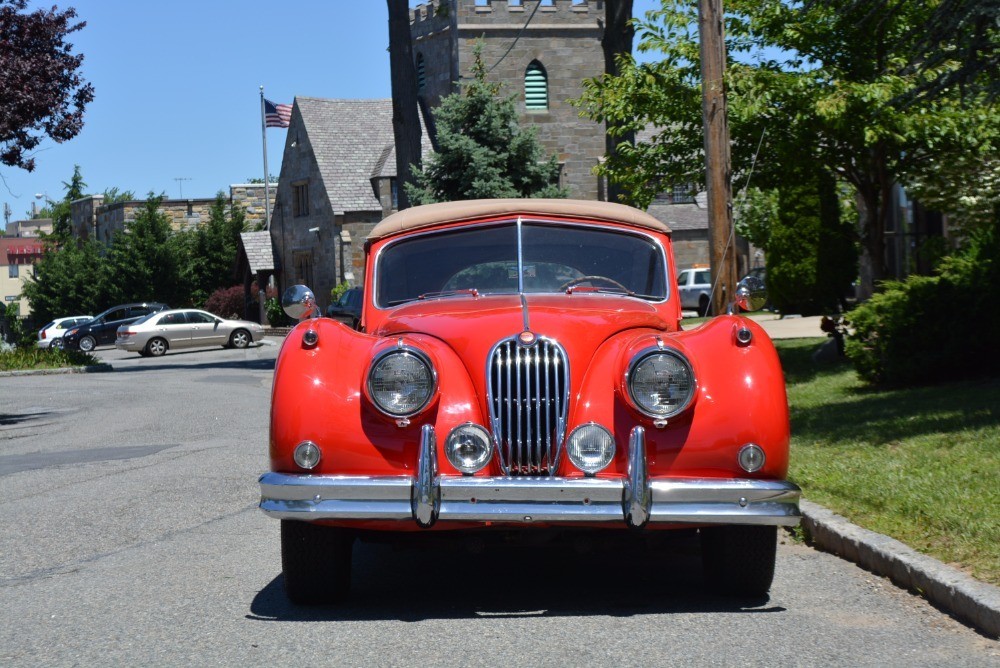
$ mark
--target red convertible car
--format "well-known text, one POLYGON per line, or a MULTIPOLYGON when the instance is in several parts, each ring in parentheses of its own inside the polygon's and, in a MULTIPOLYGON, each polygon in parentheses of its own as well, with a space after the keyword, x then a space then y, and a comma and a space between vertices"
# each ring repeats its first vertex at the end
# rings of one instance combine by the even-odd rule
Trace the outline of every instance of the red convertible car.
MULTIPOLYGON (((260 477, 262 511, 281 521, 282 566, 286 593, 295 604, 340 600, 348 592, 354 541, 400 538, 407 532, 597 531, 610 542, 626 533, 698 528, 707 580, 732 594, 763 595, 772 584, 778 527, 798 524, 800 488, 787 481, 789 425, 783 374, 771 340, 755 322, 739 315, 725 314, 684 331, 669 228, 649 214, 618 204, 564 200, 482 200, 415 207, 385 218, 367 238, 362 312, 356 328, 319 315, 314 294, 305 286, 291 286, 282 297, 286 313, 302 321, 288 334, 275 364, 270 427, 270 471, 260 477)), ((731 312, 762 306, 767 296, 748 278, 736 293, 731 312)))

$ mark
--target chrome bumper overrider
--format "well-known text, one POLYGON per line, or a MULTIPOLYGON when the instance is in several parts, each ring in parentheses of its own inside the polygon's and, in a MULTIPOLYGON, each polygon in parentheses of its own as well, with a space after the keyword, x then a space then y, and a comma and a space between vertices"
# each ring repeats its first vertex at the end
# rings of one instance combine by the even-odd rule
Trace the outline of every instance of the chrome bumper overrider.
POLYGON ((434 428, 423 426, 417 476, 362 476, 267 473, 260 477, 261 495, 260 509, 278 519, 321 520, 410 520, 426 528, 438 521, 500 522, 517 523, 557 522, 586 523, 621 521, 636 528, 652 523, 795 525, 800 522, 799 488, 790 482, 747 479, 649 479, 646 467, 644 428, 634 427, 629 442, 629 470, 628 479, 440 476, 437 471, 434 428))

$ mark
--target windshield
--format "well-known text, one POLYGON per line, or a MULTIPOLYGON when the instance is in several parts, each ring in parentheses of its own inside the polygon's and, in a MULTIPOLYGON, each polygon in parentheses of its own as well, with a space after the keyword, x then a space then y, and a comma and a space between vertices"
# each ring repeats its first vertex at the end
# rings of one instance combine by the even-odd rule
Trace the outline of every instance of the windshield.
POLYGON ((150 313, 140 318, 131 324, 136 325, 142 324, 150 320, 154 316, 159 315, 159 313, 150 313))
POLYGON ((520 254, 518 225, 515 220, 497 225, 451 230, 406 238, 387 246, 377 260, 375 283, 377 305, 384 308, 409 301, 460 294, 543 293, 586 291, 624 294, 657 301, 667 298, 666 262, 662 248, 650 238, 609 228, 548 224, 526 221, 520 225, 520 254))

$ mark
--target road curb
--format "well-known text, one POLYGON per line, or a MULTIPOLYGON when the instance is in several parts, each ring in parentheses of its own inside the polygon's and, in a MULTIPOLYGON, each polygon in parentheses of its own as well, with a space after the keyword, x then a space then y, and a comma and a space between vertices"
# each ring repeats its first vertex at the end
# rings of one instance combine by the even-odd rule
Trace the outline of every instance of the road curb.
POLYGON ((82 373, 88 373, 109 372, 113 370, 112 364, 104 363, 95 365, 41 369, 6 371, 0 371, 0 377, 43 375, 52 375, 82 373))
POLYGON ((800 505, 803 515, 802 525, 810 542, 818 547, 858 564, 869 571, 888 577, 898 585, 920 595, 958 619, 977 628, 991 638, 1000 639, 1000 588, 978 581, 956 569, 918 552, 893 538, 862 528, 827 509, 809 501, 801 500, 800 505))

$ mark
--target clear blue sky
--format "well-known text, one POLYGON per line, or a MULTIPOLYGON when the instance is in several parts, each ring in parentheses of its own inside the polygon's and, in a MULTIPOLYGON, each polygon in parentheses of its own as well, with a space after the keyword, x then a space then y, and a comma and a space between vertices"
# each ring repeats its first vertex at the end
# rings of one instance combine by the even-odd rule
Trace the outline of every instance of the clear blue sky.
MULTIPOLYGON (((87 26, 70 37, 75 52, 84 54, 83 74, 95 87, 95 99, 87 108, 83 130, 76 138, 60 145, 46 140, 35 155, 37 165, 34 173, 0 166, 0 203, 9 203, 13 220, 26 218, 37 193, 58 200, 77 163, 91 194, 113 187, 134 191, 139 198, 152 191, 172 197, 211 197, 231 184, 263 176, 259 86, 263 84, 268 100, 290 103, 295 95, 330 98, 386 98, 390 96, 387 13, 385 0, 292 0, 278 3, 261 0, 173 0, 169 3, 140 0, 32 0, 31 7, 73 6, 87 26)), ((286 130, 267 129, 269 172, 278 176, 286 130)), ((635 0, 637 16, 658 3, 653 0, 635 0)))

